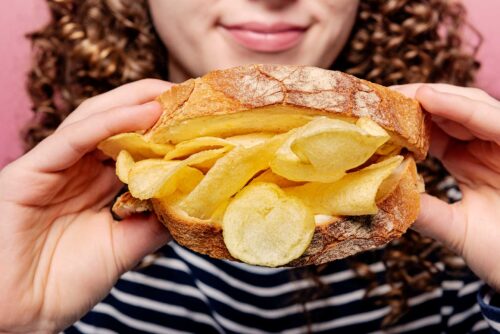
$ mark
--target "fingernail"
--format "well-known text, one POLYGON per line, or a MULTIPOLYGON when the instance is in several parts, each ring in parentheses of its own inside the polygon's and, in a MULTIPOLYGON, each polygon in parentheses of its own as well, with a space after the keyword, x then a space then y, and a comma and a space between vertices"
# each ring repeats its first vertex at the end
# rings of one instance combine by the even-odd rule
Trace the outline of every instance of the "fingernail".
POLYGON ((430 91, 431 93, 435 93, 439 92, 437 91, 433 88, 431 84, 424 84, 418 88, 416 92, 416 95, 422 94, 422 90, 423 92, 423 94, 430 91))

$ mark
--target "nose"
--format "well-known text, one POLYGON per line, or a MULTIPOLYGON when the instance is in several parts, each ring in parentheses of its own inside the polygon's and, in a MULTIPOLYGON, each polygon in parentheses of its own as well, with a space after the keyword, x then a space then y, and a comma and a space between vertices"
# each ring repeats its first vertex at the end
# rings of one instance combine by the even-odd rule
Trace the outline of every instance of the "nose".
POLYGON ((264 6, 270 9, 274 9, 278 10, 288 6, 298 1, 299 0, 249 0, 252 2, 256 3, 260 3, 264 6))

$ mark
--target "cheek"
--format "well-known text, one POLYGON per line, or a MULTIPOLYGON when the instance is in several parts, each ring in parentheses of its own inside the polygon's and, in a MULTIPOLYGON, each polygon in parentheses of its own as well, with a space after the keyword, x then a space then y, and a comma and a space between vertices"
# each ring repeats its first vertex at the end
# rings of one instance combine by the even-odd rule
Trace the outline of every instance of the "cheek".
POLYGON ((316 1, 307 1, 307 3, 310 7, 309 9, 317 23, 317 38, 325 42, 324 43, 323 47, 331 51, 332 54, 336 54, 335 50, 341 49, 346 41, 350 33, 356 17, 359 4, 359 0, 318 0, 316 1))
POLYGON ((316 1, 309 1, 308 3, 311 7, 311 11, 313 11, 318 22, 327 25, 336 26, 340 30, 350 30, 351 26, 345 23, 351 23, 354 21, 359 5, 359 0, 318 0, 316 1))
POLYGON ((175 45, 184 41, 192 41, 198 36, 202 35, 203 31, 213 24, 215 17, 210 9, 217 0, 148 0, 150 11, 156 31, 166 45, 166 46, 175 45))

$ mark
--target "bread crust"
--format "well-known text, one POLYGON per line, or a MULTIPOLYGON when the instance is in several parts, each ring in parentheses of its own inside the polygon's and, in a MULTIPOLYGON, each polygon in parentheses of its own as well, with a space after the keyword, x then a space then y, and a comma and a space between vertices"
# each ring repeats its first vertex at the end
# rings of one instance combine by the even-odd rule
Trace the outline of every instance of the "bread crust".
POLYGON ((124 218, 134 214, 152 211, 153 209, 152 205, 150 201, 137 199, 132 196, 130 192, 126 192, 117 197, 111 209, 114 214, 119 218, 124 218))
MULTIPOLYGON (((250 65, 212 72, 203 77, 189 80, 172 88, 157 98, 164 110, 160 119, 145 135, 147 140, 158 143, 169 143, 173 139, 168 136, 169 129, 193 118, 257 111, 273 106, 281 106, 286 112, 352 118, 369 117, 388 131, 395 142, 409 150, 399 182, 390 195, 378 203, 379 211, 376 215, 363 216, 332 217, 329 221, 317 224, 312 241, 302 256, 285 266, 317 265, 352 255, 359 252, 380 246, 402 235, 416 219, 419 211, 419 179, 414 161, 425 158, 429 144, 429 120, 416 101, 389 89, 340 72, 329 71, 311 67, 274 65, 250 65)), ((189 216, 181 210, 161 199, 152 199, 151 204, 154 211, 178 243, 195 251, 215 258, 235 260, 230 254, 224 243, 221 225, 215 221, 202 220, 189 216)), ((123 203, 114 206, 128 209, 134 205, 129 197, 121 196, 120 201, 130 201, 130 205, 123 203)))
POLYGON ((200 78, 189 80, 172 88, 158 97, 164 111, 162 116, 152 129, 146 133, 146 138, 154 142, 164 143, 170 140, 165 134, 167 129, 189 119, 206 116, 226 115, 236 113, 257 111, 270 106, 283 106, 291 113, 296 112, 350 118, 369 117, 388 131, 396 142, 411 151, 417 161, 425 158, 429 144, 429 118, 422 111, 418 102, 390 89, 341 72, 303 66, 281 65, 248 65, 229 69, 214 71, 200 78))

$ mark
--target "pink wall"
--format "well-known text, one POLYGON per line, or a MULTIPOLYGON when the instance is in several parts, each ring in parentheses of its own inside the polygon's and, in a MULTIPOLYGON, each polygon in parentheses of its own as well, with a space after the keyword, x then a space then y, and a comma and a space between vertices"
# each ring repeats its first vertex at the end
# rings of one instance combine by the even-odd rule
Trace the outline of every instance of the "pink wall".
POLYGON ((22 126, 26 123, 30 116, 30 104, 25 89, 25 79, 30 61, 30 44, 24 36, 27 32, 35 30, 44 24, 48 18, 48 11, 44 0, 15 1, 3 0, 0 4, 0 39, 1 43, 0 62, 1 66, 0 87, 0 168, 21 154, 22 150, 21 142, 19 138, 19 132, 22 126))
POLYGON ((500 100, 500 38, 498 33, 500 32, 500 23, 498 15, 500 12, 500 0, 462 0, 466 5, 468 10, 469 20, 480 32, 484 40, 483 44, 478 53, 478 57, 482 64, 481 70, 478 74, 476 86, 485 90, 500 100))
MULTIPOLYGON (((0 136, 0 168, 22 153, 22 146, 18 135, 21 128, 30 117, 30 105, 25 89, 25 77, 30 61, 30 46, 24 35, 28 32, 41 27, 48 18, 48 12, 44 0, 16 1, 2 0, 0 4, 0 38, 2 49, 0 53, 0 64, 2 64, 2 70, 0 78, 0 136)), ((497 33, 500 29, 500 24, 496 16, 500 11, 500 0, 463 0, 469 7, 471 22, 482 32, 485 42, 479 54, 483 67, 479 74, 478 86, 488 91, 493 95, 500 98, 500 41, 497 33)))

